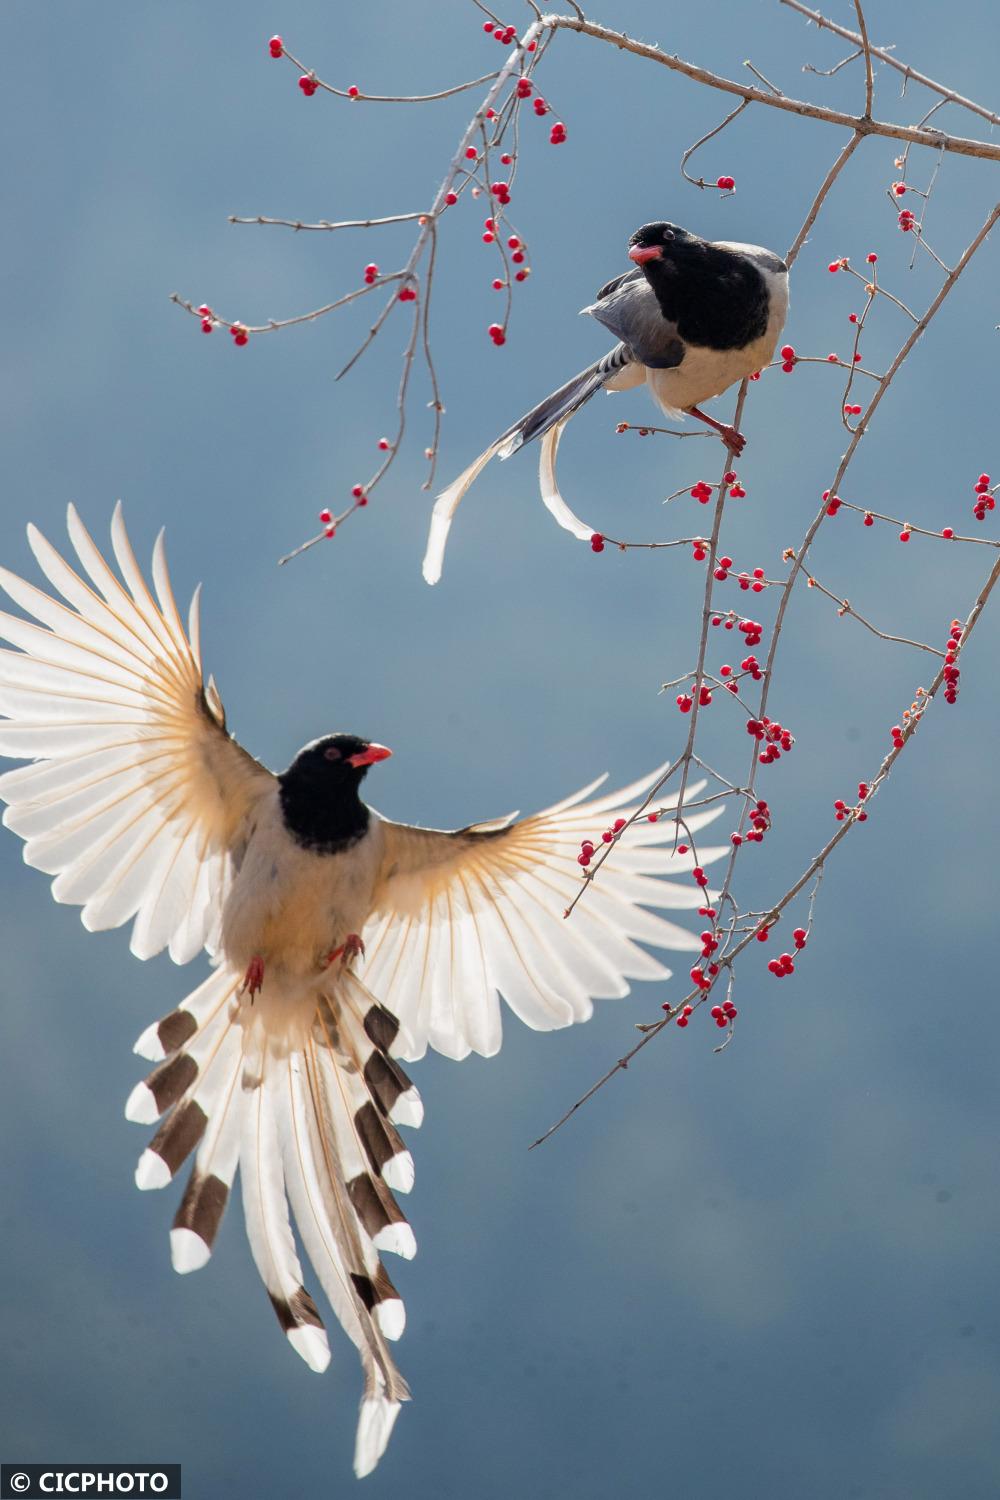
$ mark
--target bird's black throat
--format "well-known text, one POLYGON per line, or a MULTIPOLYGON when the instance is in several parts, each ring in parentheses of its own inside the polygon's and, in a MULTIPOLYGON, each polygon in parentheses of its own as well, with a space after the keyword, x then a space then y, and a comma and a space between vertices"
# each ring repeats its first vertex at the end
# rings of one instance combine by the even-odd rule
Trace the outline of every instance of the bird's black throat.
POLYGON ((765 334, 769 315, 769 293, 763 275, 748 257, 701 240, 665 245, 662 259, 650 261, 642 268, 664 317, 676 325, 681 338, 688 344, 716 350, 740 349, 765 334))
POLYGON ((298 772, 294 766, 279 777, 280 799, 284 824, 297 844, 301 847, 315 853, 330 854, 341 852, 359 841, 367 832, 370 821, 370 811, 359 797, 356 784, 331 784, 331 778, 315 777, 298 772))

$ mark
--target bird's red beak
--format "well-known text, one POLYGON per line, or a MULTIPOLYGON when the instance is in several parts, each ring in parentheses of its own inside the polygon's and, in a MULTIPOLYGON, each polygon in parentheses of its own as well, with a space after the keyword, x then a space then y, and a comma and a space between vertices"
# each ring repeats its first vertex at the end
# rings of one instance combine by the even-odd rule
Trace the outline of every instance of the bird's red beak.
POLYGON ((376 743, 370 743, 366 749, 347 758, 347 763, 353 767, 358 768, 373 764, 391 757, 392 753, 391 749, 376 743))
POLYGON ((650 261, 662 259, 663 251, 661 246, 633 246, 628 252, 628 257, 641 266, 650 261))

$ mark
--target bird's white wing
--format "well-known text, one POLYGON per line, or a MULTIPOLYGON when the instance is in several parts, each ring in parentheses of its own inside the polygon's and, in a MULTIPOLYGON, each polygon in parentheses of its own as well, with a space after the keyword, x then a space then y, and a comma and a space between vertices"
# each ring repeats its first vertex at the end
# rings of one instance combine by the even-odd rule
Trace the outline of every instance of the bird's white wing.
POLYGON ((131 950, 143 959, 167 947, 176 962, 185 962, 216 938, 233 842, 248 811, 275 779, 227 733, 221 701, 211 680, 203 682, 198 643, 198 595, 193 599, 187 636, 174 601, 160 536, 152 558, 153 594, 138 568, 118 506, 110 530, 122 582, 108 566, 71 505, 67 527, 84 575, 77 574, 34 526, 27 527, 30 546, 53 591, 49 593, 0 568, 0 586, 33 621, 0 612, 0 637, 18 649, 0 651, 0 754, 33 761, 0 777, 0 797, 9 804, 3 822, 25 839, 25 861, 52 875, 55 900, 83 906, 82 921, 91 930, 119 926, 134 917, 131 950))
MULTIPOLYGON (((385 853, 371 917, 362 934, 368 950, 362 972, 365 983, 398 1018, 408 1039, 405 1059, 420 1058, 429 1044, 449 1057, 495 1054, 501 1043, 500 993, 522 1021, 537 1030, 555 1029, 590 1017, 593 999, 627 995, 629 978, 666 979, 670 971, 636 944, 686 951, 701 950, 696 934, 643 908, 697 908, 707 898, 690 876, 695 858, 673 854, 675 824, 668 818, 652 823, 642 818, 629 828, 567 921, 563 914, 579 890, 581 841, 590 838, 600 849, 602 833, 631 812, 662 773, 662 769, 615 793, 587 801, 603 777, 558 805, 519 823, 509 819, 446 833, 384 821, 385 853)), ((695 833, 718 814, 715 808, 686 815, 686 832, 695 833)), ((697 862, 705 865, 726 851, 697 845, 697 862)), ((689 788, 688 802, 702 789, 689 788)))

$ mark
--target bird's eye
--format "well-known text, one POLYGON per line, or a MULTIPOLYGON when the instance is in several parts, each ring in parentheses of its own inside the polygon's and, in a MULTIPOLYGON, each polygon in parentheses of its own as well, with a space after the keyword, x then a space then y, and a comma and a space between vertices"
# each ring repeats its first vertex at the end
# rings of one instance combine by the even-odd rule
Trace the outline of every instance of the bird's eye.
POLYGON ((324 751, 324 756, 327 761, 337 761, 342 758, 340 750, 333 746, 329 746, 324 751))
POLYGON ((665 228, 662 232, 662 238, 665 242, 673 240, 675 236, 673 229, 669 228, 665 228))

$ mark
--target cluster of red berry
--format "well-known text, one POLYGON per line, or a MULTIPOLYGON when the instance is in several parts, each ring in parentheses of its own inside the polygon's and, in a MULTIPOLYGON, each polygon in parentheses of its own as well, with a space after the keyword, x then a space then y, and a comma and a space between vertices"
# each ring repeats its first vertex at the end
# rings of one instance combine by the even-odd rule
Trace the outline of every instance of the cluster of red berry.
POLYGON ((716 186, 721 190, 731 192, 735 190, 735 179, 729 175, 719 176, 716 186))
POLYGON ((735 832, 730 836, 730 841, 734 847, 738 847, 745 841, 759 843, 763 842, 765 834, 771 827, 770 811, 768 803, 763 799, 758 799, 750 819, 751 826, 745 835, 735 832))
POLYGON ((723 1028, 729 1026, 738 1014, 737 1008, 732 1002, 727 1000, 720 1005, 712 1006, 710 1014, 718 1027, 723 1028))
POLYGON ((367 285, 373 285, 379 274, 379 269, 376 263, 370 263, 365 266, 363 275, 364 281, 367 285))
POLYGON ((717 614, 712 616, 711 623, 713 627, 723 626, 726 630, 738 629, 745 637, 745 645, 749 647, 759 644, 762 638, 762 625, 758 622, 737 617, 731 610, 727 615, 717 614))
MULTIPOLYGON (((857 821, 862 822, 867 820, 867 813, 862 806, 869 793, 868 783, 858 782, 858 802, 854 807, 850 807, 841 799, 835 800, 834 805, 835 819, 840 822, 844 821, 849 813, 855 814, 857 821)), ((902 743, 902 733, 898 726, 894 726, 892 732, 894 746, 898 748, 902 743)))
POLYGON ((984 520, 987 511, 992 511, 995 507, 995 500, 990 491, 990 475, 983 473, 978 478, 974 487, 976 498, 973 510, 974 517, 980 521, 984 520))
POLYGON ((782 751, 789 752, 794 744, 794 738, 789 730, 766 716, 760 719, 752 718, 748 719, 746 727, 748 733, 764 746, 758 757, 759 764, 770 764, 780 758, 782 751))
POLYGON ((962 623, 954 619, 951 623, 948 640, 945 645, 944 676, 945 691, 944 696, 947 703, 952 704, 956 703, 959 686, 960 670, 955 663, 959 652, 962 635, 962 623))
MULTIPOLYGON (((595 853, 595 843, 589 839, 583 839, 581 843, 581 852, 577 857, 577 862, 585 869, 590 863, 595 853)), ((601 841, 606 844, 610 843, 614 840, 614 836, 626 826, 626 819, 619 817, 615 821, 611 828, 604 830, 601 836, 601 841)))
MULTIPOLYGON (((677 697, 676 701, 679 711, 686 714, 692 710, 694 700, 690 694, 682 694, 677 697)), ((702 683, 699 690, 699 706, 709 706, 713 700, 711 690, 706 684, 702 683)))
POLYGON ((780 349, 780 356, 782 363, 782 368, 785 373, 791 372, 794 368, 797 361, 797 357, 793 346, 787 344, 780 349))
POLYGON ((493 36, 495 40, 507 46, 512 44, 517 34, 516 29, 513 25, 497 25, 492 21, 485 21, 482 26, 484 32, 493 36))

